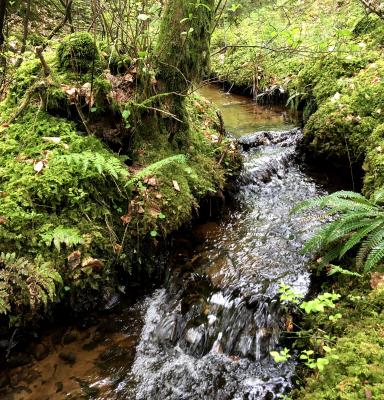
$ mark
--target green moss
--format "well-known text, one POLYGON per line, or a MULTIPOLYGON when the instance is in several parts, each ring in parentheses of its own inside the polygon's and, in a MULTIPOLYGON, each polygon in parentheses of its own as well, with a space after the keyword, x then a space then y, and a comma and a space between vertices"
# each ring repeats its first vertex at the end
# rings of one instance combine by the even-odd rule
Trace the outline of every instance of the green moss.
POLYGON ((80 73, 85 73, 92 69, 92 66, 100 60, 100 55, 94 39, 89 33, 81 32, 69 35, 63 38, 57 50, 57 55, 59 66, 63 71, 68 71, 80 73))
POLYGON ((315 399, 332 400, 336 399, 351 400, 367 398, 380 399, 384 390, 383 375, 384 377, 384 311, 384 289, 376 289, 367 295, 362 293, 360 288, 357 295, 352 291, 336 310, 344 316, 337 324, 344 330, 339 331, 337 341, 332 354, 336 357, 331 360, 330 364, 326 365, 323 371, 307 378, 305 387, 295 393, 294 398, 306 400, 315 399))
POLYGON ((357 75, 351 78, 345 78, 339 87, 340 91, 336 91, 331 98, 322 104, 316 113, 312 115, 305 128, 305 140, 312 151, 316 154, 335 161, 344 163, 348 162, 348 151, 352 162, 361 164, 364 160, 373 130, 384 121, 382 107, 384 100, 383 94, 384 84, 382 77, 384 73, 384 64, 381 60, 369 65, 357 75))
POLYGON ((374 131, 371 137, 370 144, 365 160, 363 167, 365 171, 364 184, 364 193, 369 196, 376 190, 384 187, 384 124, 380 124, 374 131))
POLYGON ((19 99, 23 97, 28 89, 42 76, 42 71, 41 64, 39 60, 31 60, 29 61, 23 62, 16 72, 14 78, 10 87, 7 99, 10 105, 15 105, 19 99))

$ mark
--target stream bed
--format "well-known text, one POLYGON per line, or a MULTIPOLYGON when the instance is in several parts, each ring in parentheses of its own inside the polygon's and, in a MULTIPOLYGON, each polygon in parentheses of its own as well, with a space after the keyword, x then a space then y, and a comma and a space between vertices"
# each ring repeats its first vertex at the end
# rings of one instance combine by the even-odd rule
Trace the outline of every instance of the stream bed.
POLYGON ((13 370, 8 379, 10 384, 1 398, 18 400, 79 399, 110 400, 134 399, 185 400, 263 400, 279 398, 290 389, 295 371, 295 357, 285 364, 276 364, 269 356, 270 351, 279 348, 280 334, 285 326, 277 292, 282 281, 304 294, 308 293, 310 282, 307 258, 300 253, 301 246, 320 222, 321 215, 290 212, 300 201, 326 193, 324 186, 308 174, 295 162, 295 147, 302 133, 287 123, 284 109, 256 107, 249 99, 225 94, 212 86, 201 91, 203 95, 215 101, 221 109, 230 132, 238 137, 244 148, 244 170, 240 179, 240 190, 235 196, 234 205, 227 207, 222 218, 194 226, 190 232, 176 235, 169 258, 169 274, 164 285, 128 307, 121 303, 113 313, 102 315, 96 326, 67 327, 45 337, 33 351, 41 355, 41 360, 13 370))

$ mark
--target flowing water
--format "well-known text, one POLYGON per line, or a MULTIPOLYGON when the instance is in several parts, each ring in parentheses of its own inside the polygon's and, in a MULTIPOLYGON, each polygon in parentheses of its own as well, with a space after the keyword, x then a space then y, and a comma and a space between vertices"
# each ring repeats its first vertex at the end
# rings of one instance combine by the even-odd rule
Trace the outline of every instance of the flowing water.
POLYGON ((295 163, 295 146, 301 135, 300 129, 293 129, 285 123, 282 110, 256 107, 244 98, 230 97, 212 87, 202 92, 210 98, 219 99, 224 118, 232 132, 238 136, 244 149, 244 170, 240 179, 241 187, 235 198, 235 206, 229 207, 220 221, 213 221, 197 226, 190 232, 176 237, 169 260, 170 267, 169 276, 165 285, 131 307, 121 307, 118 313, 108 316, 96 327, 76 331, 76 340, 65 344, 60 337, 53 351, 43 360, 30 366, 25 378, 15 379, 14 387, 7 395, 9 399, 97 399, 178 400, 277 399, 291 387, 295 369, 295 357, 285 364, 276 364, 269 356, 270 351, 279 348, 279 339, 284 326, 284 317, 277 293, 281 281, 304 294, 308 292, 310 281, 307 258, 300 253, 301 245, 318 224, 322 216, 314 214, 291 214, 292 207, 301 201, 324 193, 324 189, 295 163), (241 135, 255 131, 264 131, 245 136, 241 135), (249 122, 242 124, 244 114, 249 122), (35 378, 31 378, 31 371, 35 373, 35 378))

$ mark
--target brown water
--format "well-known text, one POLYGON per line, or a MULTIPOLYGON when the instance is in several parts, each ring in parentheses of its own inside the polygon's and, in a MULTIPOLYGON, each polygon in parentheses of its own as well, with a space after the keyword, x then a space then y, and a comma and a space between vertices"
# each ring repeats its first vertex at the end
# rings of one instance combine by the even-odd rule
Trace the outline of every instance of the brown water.
POLYGON ((169 252, 170 277, 164 286, 131 306, 121 305, 113 314, 102 316, 89 328, 65 327, 39 340, 38 347, 30 349, 32 354, 41 355, 41 348, 48 350, 40 360, 13 370, 2 379, 10 379, 11 383, 0 395, 1 399, 23 400, 74 399, 115 400, 131 399, 142 400, 257 400, 278 398, 290 388, 295 370, 295 358, 282 365, 275 364, 268 353, 279 347, 280 334, 284 325, 284 318, 277 295, 279 283, 283 282, 304 293, 308 291, 310 277, 307 267, 307 259, 299 251, 304 241, 319 223, 321 215, 290 215, 291 208, 302 200, 324 193, 324 189, 298 167, 294 162, 295 146, 301 134, 298 130, 287 131, 283 115, 275 109, 255 107, 248 99, 224 95, 215 88, 204 88, 204 95, 221 104, 224 118, 230 129, 238 135, 275 126, 275 132, 253 136, 258 145, 244 154, 244 171, 241 178, 241 188, 236 197, 236 208, 228 209, 221 221, 210 221, 177 238, 169 252))
POLYGON ((228 131, 236 136, 241 136, 251 132, 265 130, 286 130, 294 127, 291 122, 291 118, 286 109, 280 106, 261 106, 256 104, 251 98, 226 92, 225 90, 220 90, 218 85, 211 84, 201 87, 198 91, 200 94, 214 103, 222 112, 226 128, 228 131))

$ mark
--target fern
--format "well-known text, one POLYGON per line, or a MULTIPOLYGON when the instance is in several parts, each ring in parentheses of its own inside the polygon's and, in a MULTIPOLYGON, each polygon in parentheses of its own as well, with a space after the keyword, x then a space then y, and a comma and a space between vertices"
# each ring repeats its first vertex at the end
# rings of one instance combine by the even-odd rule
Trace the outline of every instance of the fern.
POLYGON ((53 243, 56 249, 59 251, 61 250, 61 245, 63 244, 68 247, 74 246, 80 244, 82 244, 84 240, 79 231, 74 228, 70 228, 59 225, 52 230, 49 230, 45 233, 40 235, 48 247, 53 243))
POLYGON ((81 153, 73 153, 59 157, 58 162, 63 161, 69 166, 81 169, 85 174, 87 171, 96 172, 100 175, 112 177, 116 179, 124 179, 128 177, 128 173, 127 169, 120 159, 111 155, 98 152, 85 151, 81 153))
POLYGON ((160 169, 169 164, 176 163, 182 164, 186 164, 186 156, 182 154, 177 155, 171 156, 156 162, 150 165, 139 172, 131 179, 127 182, 126 186, 132 186, 138 182, 142 179, 150 175, 154 174, 160 169))
POLYGON ((384 206, 384 188, 376 193, 369 199, 358 193, 346 191, 342 191, 303 202, 297 206, 294 212, 298 212, 307 209, 319 207, 327 211, 328 215, 333 215, 332 220, 318 230, 305 244, 303 250, 304 252, 323 251, 324 255, 321 262, 322 267, 337 258, 341 259, 352 249, 359 246, 356 262, 357 269, 367 272, 378 266, 384 260, 384 206))
POLYGON ((29 307, 33 314, 40 306, 46 307, 49 302, 55 301, 57 294, 57 290, 63 283, 62 279, 59 273, 52 268, 51 264, 47 263, 35 263, 24 257, 19 258, 13 253, 1 253, 0 258, 0 314, 6 314, 22 307, 29 307))

